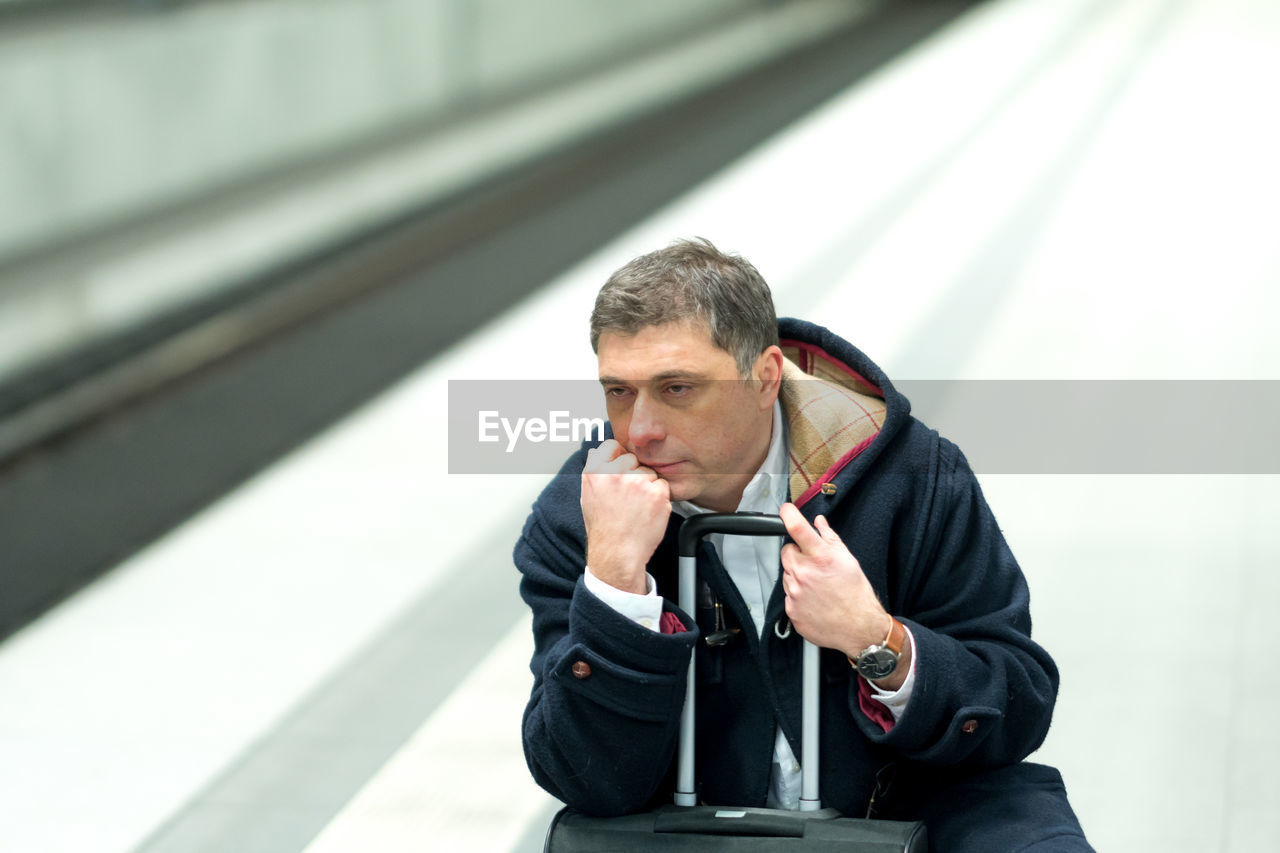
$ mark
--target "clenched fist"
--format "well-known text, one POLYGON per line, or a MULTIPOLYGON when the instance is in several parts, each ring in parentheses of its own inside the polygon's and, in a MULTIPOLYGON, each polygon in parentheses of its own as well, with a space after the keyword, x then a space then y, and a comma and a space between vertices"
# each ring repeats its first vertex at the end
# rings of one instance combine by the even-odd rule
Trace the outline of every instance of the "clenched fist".
POLYGON ((621 590, 641 594, 646 592, 645 567, 664 535, 671 511, 669 485, 651 469, 640 465, 635 455, 630 453, 616 440, 608 439, 596 448, 589 450, 582 475, 581 504, 587 537, 587 563, 597 578, 621 590))

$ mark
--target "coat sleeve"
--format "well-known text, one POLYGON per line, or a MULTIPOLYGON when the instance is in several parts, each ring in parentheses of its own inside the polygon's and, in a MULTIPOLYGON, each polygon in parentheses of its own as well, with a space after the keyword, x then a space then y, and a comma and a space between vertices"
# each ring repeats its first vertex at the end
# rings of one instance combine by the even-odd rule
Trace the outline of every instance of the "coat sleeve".
POLYGON ((913 760, 936 766, 982 768, 1017 763, 1039 747, 1047 733, 1058 687, 1058 672, 1049 654, 1032 641, 1027 584, 963 455, 952 443, 939 439, 930 500, 924 508, 925 525, 916 542, 902 550, 915 554, 902 571, 890 608, 911 629, 916 645, 916 682, 905 713, 887 733, 863 714, 854 714, 868 737, 913 760))
MULTIPOLYGON (((554 796, 584 812, 600 815, 624 814, 644 809, 660 786, 674 756, 688 664, 697 636, 695 631, 664 635, 640 626, 613 610, 586 589, 582 577, 585 564, 585 537, 579 505, 581 454, 576 455, 537 500, 514 550, 515 562, 522 575, 520 594, 532 610, 535 649, 530 666, 535 680, 522 724, 525 758, 536 781, 554 796)), ((683 625, 694 626, 693 620, 675 610, 683 625)))

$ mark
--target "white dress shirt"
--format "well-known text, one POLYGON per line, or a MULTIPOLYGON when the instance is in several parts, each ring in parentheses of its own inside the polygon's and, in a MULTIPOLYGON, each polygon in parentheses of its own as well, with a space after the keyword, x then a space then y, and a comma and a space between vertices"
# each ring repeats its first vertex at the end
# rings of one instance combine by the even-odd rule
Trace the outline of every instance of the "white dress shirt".
MULTIPOLYGON (((748 608, 758 636, 763 636, 766 605, 779 576, 781 538, 713 535, 708 537, 748 608)), ((779 402, 774 403, 771 439, 766 459, 745 488, 737 510, 776 514, 787 498, 789 472, 786 429, 779 402)), ((643 595, 622 591, 600 580, 586 567, 584 580, 587 589, 615 610, 643 626, 658 632, 662 606, 653 576, 646 574, 647 593, 643 595)), ((798 809, 801 777, 800 766, 780 727, 776 731, 773 769, 767 804, 772 808, 798 809)), ((915 654, 904 684, 896 691, 886 691, 871 683, 873 696, 887 708, 895 721, 904 713, 914 685, 915 659, 915 654)), ((686 501, 672 503, 673 511, 685 517, 710 511, 686 501)), ((914 644, 909 631, 907 642, 914 644)))

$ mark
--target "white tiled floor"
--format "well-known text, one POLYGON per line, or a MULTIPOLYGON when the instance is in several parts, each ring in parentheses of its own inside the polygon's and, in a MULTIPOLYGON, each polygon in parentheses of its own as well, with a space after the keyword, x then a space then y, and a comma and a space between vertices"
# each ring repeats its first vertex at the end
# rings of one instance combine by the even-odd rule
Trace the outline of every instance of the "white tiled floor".
POLYGON ((1265 720, 1278 686, 1271 661, 1280 643, 1269 614, 1280 608, 1280 592, 1269 571, 1280 559, 1280 537, 1266 519, 1280 508, 1280 479, 1236 477, 1034 477, 986 477, 986 492, 1032 584, 1036 637, 1054 652, 1064 676, 1054 727, 1039 758, 1062 768, 1078 812, 1100 849, 1236 851, 1266 848, 1251 846, 1278 827, 1271 807, 1280 797, 1272 769, 1280 754, 1280 741, 1265 720))

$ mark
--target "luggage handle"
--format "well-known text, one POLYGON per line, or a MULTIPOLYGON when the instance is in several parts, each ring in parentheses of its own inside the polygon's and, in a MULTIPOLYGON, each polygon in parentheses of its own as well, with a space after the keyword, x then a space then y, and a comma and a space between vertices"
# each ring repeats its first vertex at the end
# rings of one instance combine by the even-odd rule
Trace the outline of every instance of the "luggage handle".
MULTIPOLYGON (((780 517, 755 513, 706 513, 689 517, 682 524, 678 534, 679 574, 679 605, 687 614, 696 615, 696 555, 698 543, 703 536, 713 533, 756 536, 785 536, 787 528, 780 517)), ((821 809, 818 785, 818 760, 819 696, 818 648, 806 639, 804 643, 802 665, 802 779, 799 811, 816 811, 821 809)), ((679 806, 697 806, 694 763, 695 678, 696 654, 691 656, 687 674, 686 695, 682 711, 675 802, 679 806)))
POLYGON ((652 829, 656 833, 715 835, 731 835, 752 837, 803 838, 812 820, 834 820, 842 817, 840 812, 832 808, 822 810, 818 813, 804 813, 771 809, 746 807, 737 809, 731 808, 675 809, 657 811, 652 829))

